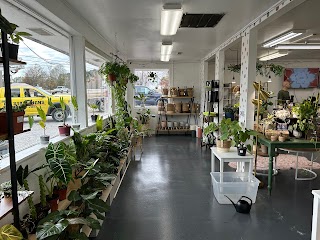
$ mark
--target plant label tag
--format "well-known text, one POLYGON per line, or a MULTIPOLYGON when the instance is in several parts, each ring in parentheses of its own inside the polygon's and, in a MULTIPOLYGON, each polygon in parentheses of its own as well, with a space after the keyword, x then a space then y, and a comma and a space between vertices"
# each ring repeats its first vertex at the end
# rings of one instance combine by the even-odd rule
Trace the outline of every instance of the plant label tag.
POLYGON ((21 116, 17 117, 17 123, 23 123, 24 121, 24 116, 21 116))

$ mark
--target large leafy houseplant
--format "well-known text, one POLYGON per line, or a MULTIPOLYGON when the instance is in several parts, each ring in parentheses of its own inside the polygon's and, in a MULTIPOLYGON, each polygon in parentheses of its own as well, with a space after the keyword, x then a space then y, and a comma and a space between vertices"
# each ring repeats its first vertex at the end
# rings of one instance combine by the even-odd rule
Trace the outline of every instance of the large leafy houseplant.
POLYGON ((219 149, 220 147, 222 151, 229 151, 230 148, 232 143, 232 135, 233 137, 235 133, 241 130, 241 126, 239 125, 238 121, 233 121, 229 118, 225 119, 223 119, 219 125, 219 133, 220 131, 219 139, 215 142, 217 142, 217 146, 219 149))

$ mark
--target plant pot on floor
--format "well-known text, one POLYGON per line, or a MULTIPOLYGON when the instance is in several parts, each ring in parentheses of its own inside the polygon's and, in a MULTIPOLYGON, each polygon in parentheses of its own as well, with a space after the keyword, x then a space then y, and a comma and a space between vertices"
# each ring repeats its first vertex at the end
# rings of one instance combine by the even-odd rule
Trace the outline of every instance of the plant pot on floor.
POLYGON ((62 125, 64 126, 59 126, 59 135, 64 136, 70 136, 71 126, 67 125, 62 125))
MULTIPOLYGON (((13 124, 14 134, 17 134, 23 132, 24 115, 24 111, 20 111, 22 112, 13 112, 13 124)), ((7 114, 5 111, 4 113, 0 113, 0 126, 1 126, 0 130, 0 134, 6 134, 8 133, 7 120, 7 114)))
POLYGON ((98 117, 98 115, 91 115, 91 118, 92 122, 96 122, 98 117))
POLYGON ((221 152, 229 152, 231 147, 231 142, 232 144, 231 140, 216 140, 217 150, 221 152))
POLYGON ((44 136, 40 136, 40 143, 43 144, 48 144, 50 139, 50 136, 46 135, 42 135, 44 136))
MULTIPOLYGON (((17 60, 18 56, 19 45, 15 44, 8 43, 9 51, 9 58, 12 59, 17 60)), ((1 47, 2 55, 3 57, 3 46, 1 43, 1 47)))
POLYGON ((50 206, 51 212, 57 211, 58 210, 59 196, 58 194, 52 194, 52 197, 46 196, 47 202, 48 202, 50 206))
POLYGON ((246 156, 247 147, 243 146, 239 146, 241 147, 237 147, 239 157, 240 156, 246 156))
POLYGON ((59 196, 59 200, 61 201, 66 199, 67 193, 67 188, 66 186, 62 188, 60 189, 59 189, 55 187, 54 190, 54 194, 60 195, 59 196))

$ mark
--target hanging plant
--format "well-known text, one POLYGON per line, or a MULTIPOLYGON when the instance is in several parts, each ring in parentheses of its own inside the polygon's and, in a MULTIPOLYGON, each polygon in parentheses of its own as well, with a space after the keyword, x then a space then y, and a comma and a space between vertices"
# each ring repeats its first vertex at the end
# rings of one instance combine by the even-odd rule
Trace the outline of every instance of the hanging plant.
POLYGON ((241 64, 231 64, 227 67, 229 71, 237 73, 240 73, 241 68, 241 64))
POLYGON ((154 84, 156 82, 157 74, 154 72, 149 72, 147 77, 149 81, 153 82, 154 84))
MULTIPOLYGON (((274 76, 282 76, 284 71, 285 67, 281 66, 282 65, 268 64, 262 64, 264 63, 257 62, 256 65, 256 74, 260 74, 259 75, 268 77, 270 74, 270 72, 272 72, 276 75, 274 76)), ((230 64, 227 68, 229 71, 237 73, 240 73, 241 69, 241 64, 230 64)))

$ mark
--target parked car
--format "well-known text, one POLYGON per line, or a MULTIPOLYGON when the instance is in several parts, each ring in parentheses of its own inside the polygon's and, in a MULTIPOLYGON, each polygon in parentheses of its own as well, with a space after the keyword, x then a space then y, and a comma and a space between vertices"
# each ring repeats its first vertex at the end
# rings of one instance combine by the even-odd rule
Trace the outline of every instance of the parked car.
POLYGON ((70 89, 64 86, 57 86, 57 88, 55 88, 52 92, 52 94, 61 93, 69 93, 70 91, 70 89))
MULTIPOLYGON (((145 86, 135 86, 135 96, 138 96, 140 93, 145 95, 146 96, 146 100, 145 105, 148 106, 153 106, 157 105, 159 99, 161 98, 162 94, 155 91, 156 90, 151 90, 151 89, 145 86)), ((141 101, 139 100, 135 100, 135 105, 140 105, 141 103, 141 101)))
MULTIPOLYGON (((12 104, 15 105, 23 103, 25 100, 29 101, 33 104, 27 107, 25 111, 25 116, 33 116, 38 115, 37 108, 35 107, 41 107, 47 114, 47 116, 52 116, 53 120, 59 122, 63 121, 63 116, 68 117, 70 114, 70 106, 71 96, 67 95, 63 96, 63 99, 66 104, 66 114, 64 115, 62 110, 60 107, 60 96, 53 96, 52 94, 41 88, 32 86, 28 84, 22 83, 13 83, 11 86, 12 104), (56 108, 54 108, 49 106, 48 101, 49 97, 56 108)), ((0 108, 5 107, 5 91, 4 87, 0 87, 0 108)))

